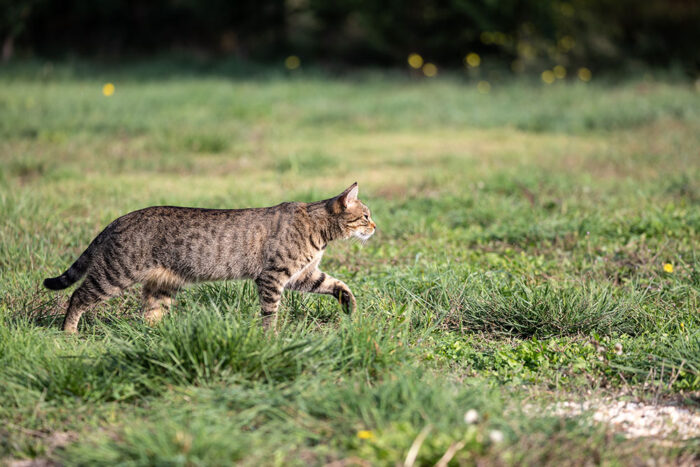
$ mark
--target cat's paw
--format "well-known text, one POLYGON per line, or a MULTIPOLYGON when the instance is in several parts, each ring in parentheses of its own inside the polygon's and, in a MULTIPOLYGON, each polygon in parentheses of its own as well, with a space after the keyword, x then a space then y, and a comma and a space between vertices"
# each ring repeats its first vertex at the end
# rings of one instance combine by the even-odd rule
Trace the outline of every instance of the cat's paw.
POLYGON ((277 322, 277 313, 272 313, 268 314, 262 314, 262 326, 264 331, 267 332, 273 331, 275 335, 278 335, 277 322))
POLYGON ((341 307, 346 314, 352 314, 356 309, 356 300, 354 296, 350 290, 339 289, 336 293, 336 297, 340 303, 341 307))

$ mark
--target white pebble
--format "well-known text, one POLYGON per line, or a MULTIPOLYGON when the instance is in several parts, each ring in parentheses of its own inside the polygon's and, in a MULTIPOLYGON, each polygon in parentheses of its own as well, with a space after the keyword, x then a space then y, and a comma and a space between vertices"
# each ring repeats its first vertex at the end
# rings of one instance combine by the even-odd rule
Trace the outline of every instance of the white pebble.
POLYGON ((464 415, 464 419, 465 423, 469 424, 473 424, 477 422, 479 420, 479 416, 478 412, 474 409, 469 409, 464 415))
POLYGON ((492 430, 489 434, 489 438, 492 443, 500 443, 504 440, 504 436, 502 432, 499 430, 492 430))

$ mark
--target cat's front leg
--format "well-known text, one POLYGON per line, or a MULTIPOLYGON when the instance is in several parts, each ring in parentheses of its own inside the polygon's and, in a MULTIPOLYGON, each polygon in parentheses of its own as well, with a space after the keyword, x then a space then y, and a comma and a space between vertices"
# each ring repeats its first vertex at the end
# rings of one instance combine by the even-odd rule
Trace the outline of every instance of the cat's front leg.
POLYGON ((285 282, 288 280, 289 276, 279 272, 263 272, 255 281, 258 287, 259 297, 262 315, 263 326, 267 329, 271 327, 276 327, 276 318, 285 282))
POLYGON ((339 302, 344 312, 350 314, 354 312, 356 308, 356 300, 350 288, 343 282, 317 269, 313 269, 306 274, 291 281, 286 284, 285 288, 298 291, 331 295, 335 297, 339 302))
POLYGON ((337 282, 341 283, 334 289, 333 296, 335 296, 341 306, 341 307, 346 314, 351 314, 355 311, 357 306, 356 301, 354 295, 348 286, 340 281, 337 282))

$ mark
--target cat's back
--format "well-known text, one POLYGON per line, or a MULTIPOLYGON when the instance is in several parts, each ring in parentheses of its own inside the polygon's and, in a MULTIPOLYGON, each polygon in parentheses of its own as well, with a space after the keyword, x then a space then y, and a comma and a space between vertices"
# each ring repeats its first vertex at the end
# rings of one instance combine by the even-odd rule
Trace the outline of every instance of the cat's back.
POLYGON ((255 219, 257 209, 212 209, 191 207, 169 206, 153 206, 130 212, 110 223, 116 230, 121 231, 132 228, 144 233, 149 233, 151 229, 168 229, 168 231, 197 228, 205 228, 216 224, 229 223, 238 220, 255 219))
POLYGON ((246 277, 252 277, 261 269, 262 254, 277 230, 288 222, 284 221, 294 209, 287 204, 266 208, 228 209, 211 209, 173 206, 154 206, 131 212, 114 221, 102 235, 108 248, 117 248, 122 255, 127 255, 142 269, 149 265, 156 264, 175 272, 188 280, 203 280, 246 277))
POLYGON ((214 209, 172 206, 153 206, 130 212, 112 222, 105 230, 104 234, 111 236, 122 236, 146 238, 167 238, 171 240, 184 239, 207 241, 222 240, 224 236, 230 239, 235 237, 246 242, 261 242, 286 230, 293 224, 304 221, 305 203, 293 202, 286 202, 275 206, 259 208, 231 209, 214 209))

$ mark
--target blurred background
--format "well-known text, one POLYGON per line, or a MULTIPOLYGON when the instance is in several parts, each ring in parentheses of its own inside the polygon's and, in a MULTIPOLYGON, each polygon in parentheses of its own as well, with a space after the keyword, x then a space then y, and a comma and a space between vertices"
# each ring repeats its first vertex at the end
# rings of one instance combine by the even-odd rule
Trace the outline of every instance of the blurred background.
POLYGON ((35 57, 82 57, 117 58, 167 52, 184 52, 211 58, 234 56, 246 60, 269 61, 292 56, 286 67, 297 68, 302 60, 329 65, 403 66, 411 55, 410 66, 430 76, 442 69, 478 68, 482 59, 514 73, 539 72, 557 65, 594 70, 633 70, 640 67, 670 67, 681 73, 695 75, 700 64, 700 2, 693 0, 609 0, 542 1, 538 0, 336 0, 242 0, 233 2, 224 0, 0 0, 0 36, 3 59, 35 57))

